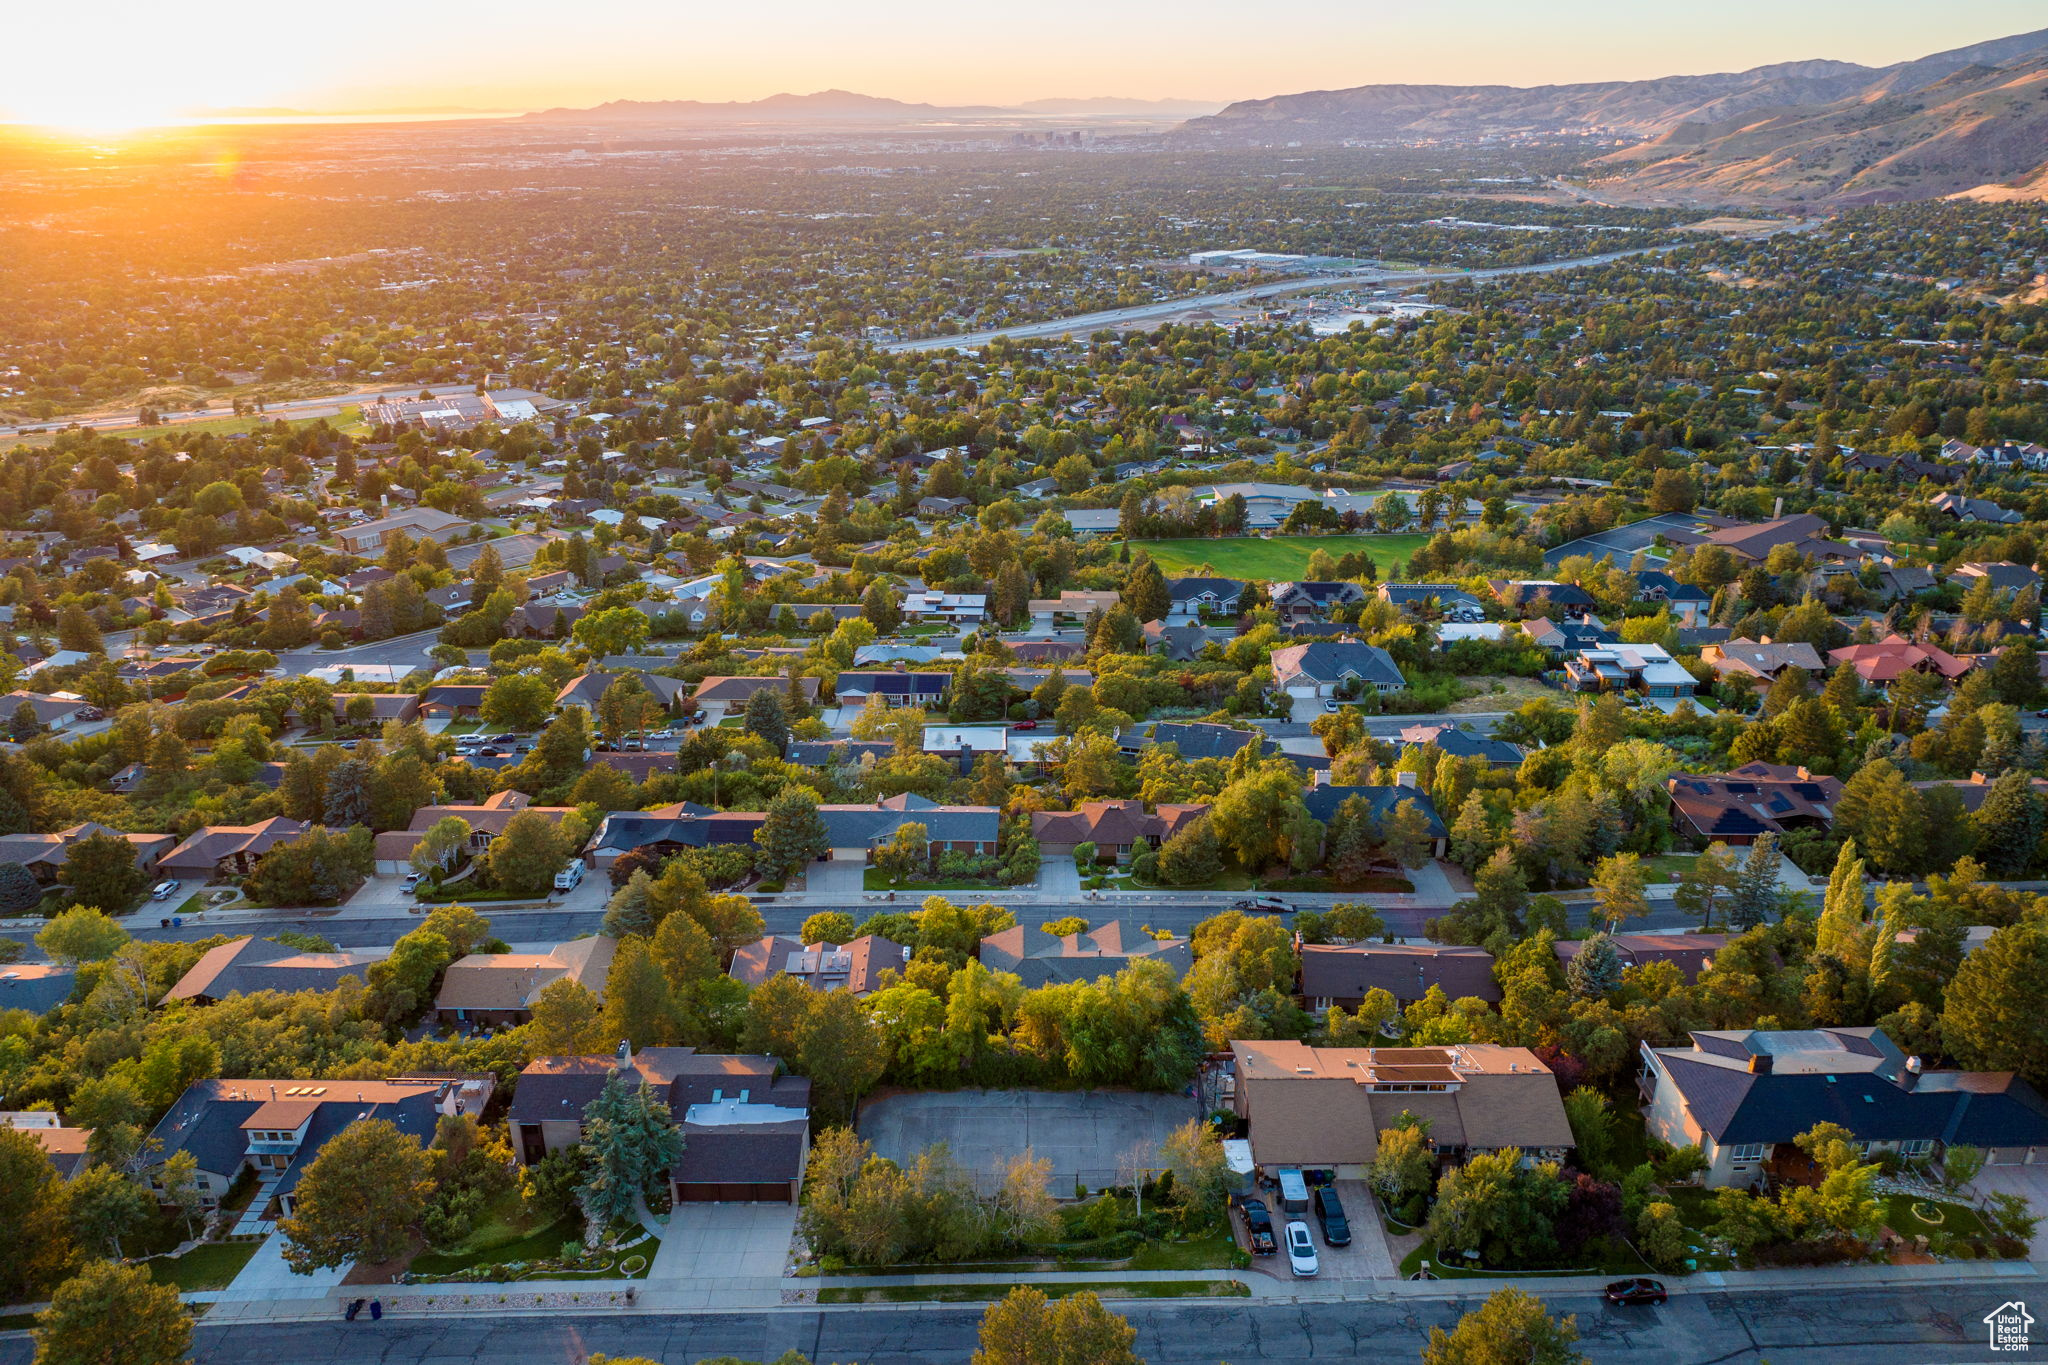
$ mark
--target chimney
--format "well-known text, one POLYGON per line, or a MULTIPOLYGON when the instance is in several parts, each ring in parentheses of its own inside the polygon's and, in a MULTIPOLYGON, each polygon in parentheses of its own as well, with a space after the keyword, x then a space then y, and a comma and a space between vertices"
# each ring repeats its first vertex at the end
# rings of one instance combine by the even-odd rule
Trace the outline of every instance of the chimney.
POLYGON ((1783 496, 1779 495, 1774 502, 1772 517, 1774 520, 1782 517, 1783 513, 1783 496))
POLYGON ((1753 1053, 1749 1060, 1749 1071, 1753 1074, 1771 1074, 1773 1059, 1770 1053, 1753 1053))
POLYGON ((276 1101, 278 1097, 277 1092, 277 1087, 273 1084, 269 1087, 270 1091, 270 1098, 272 1101, 276 1101))
POLYGON ((1916 1055, 1910 1055, 1905 1059, 1904 1070, 1897 1080, 1901 1089, 1909 1091, 1915 1089, 1923 1071, 1923 1060, 1916 1055))
POLYGON ((621 1072, 631 1069, 632 1053, 630 1039, 621 1039, 616 1052, 616 1068, 621 1072))
POLYGON ((1419 790, 1419 777, 1417 773, 1405 771, 1395 773, 1395 784, 1397 788, 1403 788, 1415 790, 1419 790))

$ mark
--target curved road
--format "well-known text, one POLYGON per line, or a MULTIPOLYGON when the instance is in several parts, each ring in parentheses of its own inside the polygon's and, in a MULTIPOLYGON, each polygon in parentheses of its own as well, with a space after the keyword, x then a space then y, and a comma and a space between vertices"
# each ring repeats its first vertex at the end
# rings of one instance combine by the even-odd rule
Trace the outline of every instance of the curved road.
POLYGON ((1600 265, 1632 256, 1671 249, 1672 243, 1528 265, 1433 272, 1389 272, 1383 270, 1292 278, 1221 292, 980 331, 883 343, 880 349, 894 354, 982 346, 1000 336, 1016 339, 1062 336, 1169 316, 1195 308, 1232 305, 1264 297, 1322 289, 1387 284, 1402 285, 1560 271, 1573 268, 1600 265))

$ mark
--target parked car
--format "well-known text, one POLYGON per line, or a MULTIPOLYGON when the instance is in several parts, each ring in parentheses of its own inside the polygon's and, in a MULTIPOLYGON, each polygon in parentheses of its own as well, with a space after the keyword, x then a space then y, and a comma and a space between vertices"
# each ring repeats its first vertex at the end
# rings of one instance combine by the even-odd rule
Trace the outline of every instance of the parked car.
POLYGON ((1645 1277, 1638 1277, 1610 1282, 1605 1289, 1605 1296, 1608 1302, 1621 1305, 1648 1304, 1664 1304, 1668 1297, 1665 1287, 1657 1280, 1645 1277))
POLYGON ((1334 1188, 1329 1186, 1321 1186, 1315 1190, 1313 1198, 1315 1211, 1321 1223, 1324 1239, 1329 1246, 1336 1247, 1348 1246, 1351 1238, 1345 1211, 1334 1188))
POLYGON ((1327 713, 1336 713, 1341 710, 1343 705, 1340 701, 1333 699, 1323 701, 1323 710, 1327 713))
POLYGON ((1319 1271, 1318 1257, 1308 1225, 1304 1221, 1296 1219, 1286 1224, 1285 1237, 1290 1268, 1293 1275, 1300 1278, 1314 1277, 1319 1271))
POLYGON ((414 871, 405 875, 402 884, 402 893, 410 895, 416 893, 419 886, 424 880, 424 874, 414 871))
POLYGON ((628 737, 620 742, 619 747, 621 751, 630 752, 641 752, 646 750, 647 744, 644 739, 636 737, 628 737))
POLYGON ((176 880, 166 880, 153 887, 151 893, 151 899, 158 902, 169 900, 181 890, 181 883, 176 880))
POLYGON ((506 751, 494 745, 485 745, 475 751, 480 756, 491 756, 495 757, 504 756, 506 751))
POLYGON ((1277 1242, 1271 1215, 1263 1201, 1256 1199, 1245 1199, 1238 1206, 1238 1210, 1245 1224, 1249 1249, 1254 1256, 1272 1255, 1277 1251, 1277 1242))
POLYGON ((512 732, 489 737, 487 742, 495 744, 508 745, 516 742, 520 736, 512 732))

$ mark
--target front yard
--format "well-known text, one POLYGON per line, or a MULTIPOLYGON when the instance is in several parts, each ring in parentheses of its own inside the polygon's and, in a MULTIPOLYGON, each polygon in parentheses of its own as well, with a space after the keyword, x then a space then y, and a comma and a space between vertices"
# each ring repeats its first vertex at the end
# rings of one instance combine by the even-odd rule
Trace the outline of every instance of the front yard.
POLYGON ((203 1243, 178 1257, 161 1257, 145 1262, 155 1283, 171 1285, 183 1292, 224 1289, 232 1282, 256 1251, 261 1242, 249 1241, 203 1243))
POLYGON ((962 879, 926 878, 906 879, 870 866, 863 871, 863 889, 867 891, 906 891, 921 892, 958 891, 1000 891, 1008 888, 1002 881, 990 879, 962 879))

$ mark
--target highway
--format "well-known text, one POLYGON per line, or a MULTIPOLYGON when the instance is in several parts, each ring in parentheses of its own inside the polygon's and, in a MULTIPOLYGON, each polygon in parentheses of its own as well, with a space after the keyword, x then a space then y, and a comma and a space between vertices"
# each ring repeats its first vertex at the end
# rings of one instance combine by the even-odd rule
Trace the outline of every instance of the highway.
POLYGON ((1197 308, 1229 306, 1278 295, 1325 289, 1388 285, 1403 286, 1452 280, 1478 280, 1601 265, 1635 255, 1669 249, 1657 245, 1542 263, 1466 271, 1400 272, 1380 270, 1292 278, 1216 293, 1175 299, 981 331, 882 343, 880 349, 896 354, 984 346, 999 336, 1015 339, 1056 337, 1120 327, 1179 314, 1197 308))
MULTIPOLYGON (((304 1365, 373 1360, 389 1365, 582 1365, 592 1353, 634 1356, 680 1365, 717 1357, 770 1362, 792 1348, 813 1362, 859 1362, 863 1365, 960 1365, 974 1350, 981 1308, 933 1304, 773 1311, 452 1316, 435 1320, 268 1322, 196 1327, 193 1356, 196 1365, 304 1365)), ((1665 1306, 1616 1308, 1581 1290, 1550 1296, 1551 1312, 1575 1315, 1579 1350, 1593 1361, 1643 1365, 1909 1365, 1988 1358, 1985 1316, 2013 1299, 2041 1301, 2040 1273, 1960 1282, 1871 1284, 1869 1274, 1786 1271, 1787 1289, 1678 1289, 1665 1306)), ((1151 1365, 1303 1365, 1334 1360, 1414 1361, 1433 1327, 1451 1325, 1490 1285, 1467 1294, 1384 1292, 1374 1299, 1213 1302, 1134 1302, 1117 1305, 1138 1328, 1135 1350, 1151 1365)), ((0 1339, 0 1365, 29 1365, 34 1350, 24 1333, 0 1339)), ((1517 1287, 1541 1291, 1541 1281, 1523 1280, 1517 1287)))

